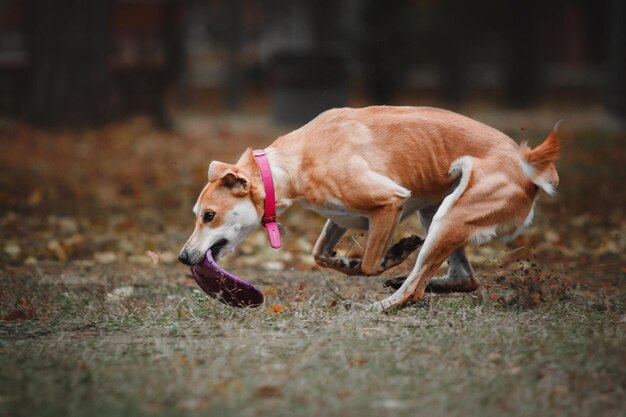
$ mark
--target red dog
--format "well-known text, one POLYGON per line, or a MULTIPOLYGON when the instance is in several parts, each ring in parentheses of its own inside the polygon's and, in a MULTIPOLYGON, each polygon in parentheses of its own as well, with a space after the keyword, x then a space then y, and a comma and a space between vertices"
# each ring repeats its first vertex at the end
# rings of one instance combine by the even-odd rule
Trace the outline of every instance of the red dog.
MULTIPOLYGON (((326 111, 305 126, 277 139, 266 151, 274 183, 279 213, 296 202, 329 218, 313 250, 313 256, 318 264, 352 275, 377 275, 401 262, 423 243, 417 236, 404 239, 389 248, 396 227, 400 221, 417 211, 428 232, 412 272, 395 293, 371 306, 377 310, 385 310, 422 297, 428 283, 434 291, 472 291, 480 286, 464 253, 466 243, 483 243, 497 236, 515 235, 532 220, 534 202, 540 188, 552 195, 559 180, 554 164, 560 147, 555 129, 542 144, 532 150, 523 143, 520 147, 512 139, 495 129, 461 115, 435 108, 377 106, 359 109, 344 108, 326 111), (362 259, 339 257, 332 250, 348 228, 368 230, 367 246, 362 259), (432 278, 446 257, 450 268, 446 276, 432 278)), ((179 259, 190 266, 199 263, 210 248, 216 258, 229 252, 262 222, 265 192, 253 151, 249 148, 235 165, 213 161, 208 169, 209 182, 201 193, 194 210, 197 218, 195 230, 181 252, 179 259)))

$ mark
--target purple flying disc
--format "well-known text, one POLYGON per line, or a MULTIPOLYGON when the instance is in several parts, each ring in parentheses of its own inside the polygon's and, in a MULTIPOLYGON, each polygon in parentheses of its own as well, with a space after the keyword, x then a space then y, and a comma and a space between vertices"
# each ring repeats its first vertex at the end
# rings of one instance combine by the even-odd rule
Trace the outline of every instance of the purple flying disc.
POLYGON ((252 284, 233 275, 218 266, 213 257, 210 249, 201 263, 192 267, 191 270, 193 277, 202 290, 210 296, 225 304, 235 307, 257 307, 264 303, 264 297, 261 291, 252 284))

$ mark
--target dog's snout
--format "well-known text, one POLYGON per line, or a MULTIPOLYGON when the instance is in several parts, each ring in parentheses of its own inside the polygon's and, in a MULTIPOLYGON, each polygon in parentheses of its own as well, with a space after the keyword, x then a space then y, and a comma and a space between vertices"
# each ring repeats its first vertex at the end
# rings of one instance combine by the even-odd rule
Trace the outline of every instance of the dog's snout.
POLYGON ((184 247, 181 251, 177 259, 182 263, 188 266, 194 266, 202 262, 203 257, 204 253, 197 250, 193 248, 184 247))
POLYGON ((186 249, 182 249, 178 257, 178 261, 184 264, 189 266, 193 266, 188 253, 186 249))

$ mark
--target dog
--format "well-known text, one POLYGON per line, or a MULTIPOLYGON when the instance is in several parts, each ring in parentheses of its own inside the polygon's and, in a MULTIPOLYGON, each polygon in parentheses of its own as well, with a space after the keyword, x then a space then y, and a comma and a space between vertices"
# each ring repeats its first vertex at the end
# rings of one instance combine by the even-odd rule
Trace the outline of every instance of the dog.
MULTIPOLYGON (((555 165, 560 145, 556 126, 542 144, 532 149, 525 143, 519 145, 502 132, 470 118, 445 110, 427 107, 373 106, 359 109, 345 108, 328 110, 297 130, 280 137, 265 150, 275 188, 276 207, 278 215, 294 203, 316 212, 328 219, 313 249, 316 264, 350 275, 375 276, 405 260, 412 252, 420 248, 415 265, 408 277, 387 283, 396 289, 395 293, 369 306, 374 310, 385 311, 423 297, 427 287, 436 292, 467 292, 476 290, 480 285, 465 254, 464 246, 470 243, 480 244, 497 237, 516 236, 532 221, 535 201, 540 189, 553 196, 559 180, 555 165), (333 248, 348 229, 368 230, 366 246, 362 259, 338 256, 333 248), (405 238, 390 247, 398 223, 417 212, 427 232, 425 241, 416 236, 405 238), (445 276, 433 277, 446 258, 449 270, 445 276)), ((208 168, 208 183, 201 192, 193 211, 196 218, 195 229, 181 251, 179 261, 188 265, 198 264, 210 248, 216 259, 232 251, 243 239, 260 225, 264 216, 266 191, 253 149, 247 149, 235 165, 213 161, 208 168)))

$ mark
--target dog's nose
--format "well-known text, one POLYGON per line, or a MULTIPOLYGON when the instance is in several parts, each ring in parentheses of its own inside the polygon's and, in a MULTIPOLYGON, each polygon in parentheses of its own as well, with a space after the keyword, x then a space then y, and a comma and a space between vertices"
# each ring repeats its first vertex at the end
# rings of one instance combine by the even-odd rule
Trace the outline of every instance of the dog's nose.
POLYGON ((193 266, 192 265, 187 252, 184 248, 180 253, 178 257, 178 261, 186 265, 191 266, 193 266))

